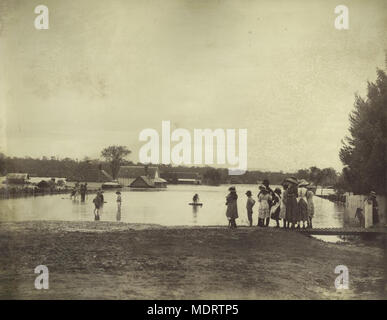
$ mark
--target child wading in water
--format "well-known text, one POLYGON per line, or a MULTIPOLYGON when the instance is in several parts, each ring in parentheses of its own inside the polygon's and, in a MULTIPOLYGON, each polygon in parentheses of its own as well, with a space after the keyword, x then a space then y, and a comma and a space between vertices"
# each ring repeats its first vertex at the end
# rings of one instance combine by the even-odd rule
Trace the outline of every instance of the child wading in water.
POLYGON ((256 200, 252 199, 252 194, 250 190, 246 192, 247 198, 248 196, 246 206, 248 219, 249 223, 249 226, 252 226, 252 222, 253 206, 255 205, 255 201, 256 200))
POLYGON ((100 220, 99 212, 101 205, 101 199, 99 195, 97 194, 93 200, 93 202, 95 206, 94 210, 95 220, 96 221, 100 220))
POLYGON ((116 192, 117 196, 117 200, 116 198, 117 206, 117 213, 116 220, 119 221, 121 220, 121 192, 119 191, 116 192))
POLYGON ((238 197, 236 193, 236 189, 233 186, 229 188, 230 193, 227 195, 226 199, 226 203, 227 207, 226 216, 229 221, 229 227, 232 228, 237 228, 236 221, 238 217, 237 201, 238 197))

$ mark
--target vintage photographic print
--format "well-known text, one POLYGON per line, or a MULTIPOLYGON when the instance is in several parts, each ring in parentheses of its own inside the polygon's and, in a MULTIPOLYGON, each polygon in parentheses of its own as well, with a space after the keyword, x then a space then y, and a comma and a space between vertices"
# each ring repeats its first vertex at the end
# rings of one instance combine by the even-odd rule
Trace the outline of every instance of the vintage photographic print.
POLYGON ((0 300, 147 300, 144 317, 168 316, 181 319, 184 315, 239 315, 243 307, 235 300, 385 300, 387 296, 387 203, 387 2, 383 0, 143 0, 0 0, 0 300), (167 306, 157 301, 203 301, 187 309, 171 303, 167 306), (221 305, 215 300, 228 300, 221 305))

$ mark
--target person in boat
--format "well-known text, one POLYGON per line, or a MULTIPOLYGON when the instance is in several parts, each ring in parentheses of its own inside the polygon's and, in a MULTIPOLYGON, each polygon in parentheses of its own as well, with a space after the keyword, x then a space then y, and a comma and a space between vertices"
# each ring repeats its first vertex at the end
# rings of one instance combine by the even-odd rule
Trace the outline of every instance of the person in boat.
POLYGON ((194 204, 198 203, 199 199, 199 195, 197 194, 196 193, 193 197, 193 200, 192 198, 193 203, 196 203, 194 204))
POLYGON ((277 188, 274 191, 274 193, 272 201, 272 206, 270 210, 270 218, 276 221, 276 228, 279 228, 280 226, 279 222, 280 220, 280 214, 282 201, 281 194, 281 189, 277 188))
POLYGON ((307 188, 306 196, 308 215, 308 222, 307 227, 309 228, 313 228, 312 219, 313 221, 314 213, 314 205, 313 196, 314 198, 313 187, 310 185, 308 185, 307 188))
POLYGON ((238 197, 234 186, 233 186, 228 189, 229 193, 226 198, 226 204, 227 208, 226 212, 226 216, 229 222, 229 228, 237 228, 236 221, 238 217, 237 201, 238 197))
POLYGON ((247 214, 250 228, 252 226, 253 220, 252 222, 253 206, 255 205, 255 201, 252 197, 252 194, 250 190, 249 189, 246 193, 247 199, 246 208, 247 210, 247 214))
POLYGON ((258 214, 258 226, 262 227, 266 227, 269 225, 270 217, 270 210, 269 203, 272 200, 271 196, 269 192, 264 185, 259 186, 260 191, 258 195, 258 201, 259 205, 258 214))

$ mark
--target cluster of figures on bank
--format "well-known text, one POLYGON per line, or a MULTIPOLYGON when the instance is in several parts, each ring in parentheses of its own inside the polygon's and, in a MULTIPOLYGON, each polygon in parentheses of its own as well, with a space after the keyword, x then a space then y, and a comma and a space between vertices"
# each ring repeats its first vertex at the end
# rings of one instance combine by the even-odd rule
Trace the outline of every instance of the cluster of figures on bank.
MULTIPOLYGON (((314 214, 314 206, 313 197, 314 193, 309 183, 304 180, 298 181, 295 177, 291 177, 284 180, 282 184, 284 192, 279 188, 271 189, 269 181, 266 178, 259 187, 259 192, 257 196, 258 204, 258 227, 268 227, 272 218, 276 223, 276 227, 279 228, 281 219, 283 222, 283 228, 313 228, 312 221, 314 214)), ((238 217, 237 198, 236 188, 233 186, 229 188, 229 193, 226 198, 226 204, 227 208, 226 213, 230 228, 237 228, 236 221, 238 217)), ((250 190, 246 192, 247 199, 246 206, 249 225, 253 226, 253 208, 256 202, 252 197, 252 193, 250 190)))

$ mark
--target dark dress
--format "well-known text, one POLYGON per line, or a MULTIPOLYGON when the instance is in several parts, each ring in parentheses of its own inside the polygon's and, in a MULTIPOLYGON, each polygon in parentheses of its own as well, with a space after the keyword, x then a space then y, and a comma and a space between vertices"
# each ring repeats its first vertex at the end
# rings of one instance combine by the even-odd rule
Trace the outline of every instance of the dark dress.
POLYGON ((301 198, 298 203, 298 221, 308 221, 308 206, 306 201, 302 198, 301 198))
MULTIPOLYGON (((279 204, 278 206, 272 214, 271 212, 271 218, 274 220, 279 220, 280 218, 280 212, 281 208, 279 204)), ((272 207, 276 206, 279 202, 280 205, 280 196, 279 196, 275 193, 273 193, 272 203, 272 207)), ((274 211, 274 208, 273 209, 274 211)))
POLYGON ((298 190, 297 185, 291 184, 287 190, 286 209, 286 220, 292 223, 297 223, 299 220, 298 207, 297 200, 298 194, 298 190))

